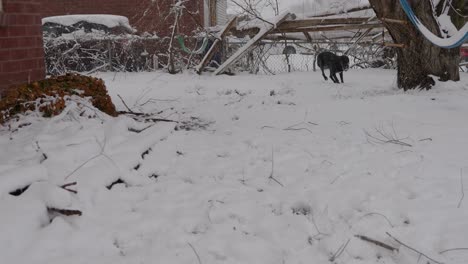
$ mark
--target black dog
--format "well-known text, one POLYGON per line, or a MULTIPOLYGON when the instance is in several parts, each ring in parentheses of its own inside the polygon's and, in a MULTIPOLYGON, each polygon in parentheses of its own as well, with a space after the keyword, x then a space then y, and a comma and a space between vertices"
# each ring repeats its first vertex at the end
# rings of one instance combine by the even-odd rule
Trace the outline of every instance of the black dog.
POLYGON ((343 78, 343 71, 349 70, 349 58, 346 56, 338 56, 330 52, 323 52, 318 55, 317 60, 318 65, 321 69, 323 77, 328 80, 324 72, 324 69, 330 69, 330 77, 334 83, 340 83, 336 76, 336 72, 340 74, 341 82, 344 83, 343 78))

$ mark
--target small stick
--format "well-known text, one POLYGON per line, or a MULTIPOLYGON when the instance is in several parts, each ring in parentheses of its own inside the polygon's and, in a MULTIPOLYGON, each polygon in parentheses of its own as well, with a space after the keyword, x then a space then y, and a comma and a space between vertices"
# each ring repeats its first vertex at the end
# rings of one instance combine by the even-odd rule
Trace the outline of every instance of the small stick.
POLYGON ((124 105, 128 110, 130 113, 135 113, 135 112, 131 110, 123 99, 118 93, 117 95, 120 99, 124 105))
POLYGON ((61 214, 67 216, 71 216, 75 215, 80 216, 82 215, 82 212, 78 210, 61 209, 53 208, 47 208, 49 211, 61 214))
POLYGON ((73 182, 71 183, 65 184, 59 187, 64 188, 68 188, 66 187, 77 185, 77 182, 73 182))
POLYGON ((289 131, 298 131, 303 130, 307 131, 312 134, 314 133, 310 130, 306 128, 290 128, 292 127, 284 129, 282 130, 289 131))
POLYGON ((101 146, 100 144, 98 140, 96 139, 97 142, 101 147, 101 149, 100 153, 92 157, 83 163, 71 172, 64 178, 67 179, 71 176, 76 172, 79 170, 88 163, 97 158, 103 155, 106 144, 106 142, 103 143, 105 144, 101 146))
POLYGON ((420 141, 433 141, 433 139, 431 138, 425 138, 423 139, 418 140, 420 141))
POLYGON ((468 248, 453 248, 451 249, 447 249, 439 252, 439 254, 441 254, 452 251, 467 250, 468 250, 468 248))
POLYGON ((71 183, 65 184, 59 187, 61 188, 72 193, 76 194, 79 193, 75 190, 69 189, 67 187, 73 186, 77 184, 77 182, 73 182, 71 183))
POLYGON ((403 246, 417 253, 434 262, 435 263, 439 264, 443 264, 443 262, 437 261, 433 259, 421 252, 411 247, 400 241, 391 235, 390 233, 386 232, 386 234, 392 238, 394 240, 403 246))
POLYGON ((274 152, 272 148, 272 167, 271 172, 269 178, 270 179, 274 181, 281 186, 284 187, 284 185, 276 179, 273 177, 274 171, 274 152))
POLYGON ((463 171, 464 170, 460 169, 460 175, 461 187, 461 191, 462 195, 458 204, 457 208, 460 208, 465 195, 464 192, 463 176, 463 171))
POLYGON ((379 241, 370 238, 366 236, 360 235, 356 235, 354 236, 362 240, 376 245, 391 251, 398 251, 398 249, 396 248, 379 241))
POLYGON ((192 245, 192 244, 188 242, 188 244, 192 249, 196 256, 198 260, 198 263, 201 264, 202 264, 200 257, 195 249, 192 245))
POLYGON ((338 249, 335 253, 329 260, 329 261, 333 262, 343 253, 350 241, 350 239, 348 239, 348 241, 338 248, 338 249))
POLYGON ((383 217, 393 229, 394 227, 394 226, 391 222, 385 215, 375 212, 371 212, 371 213, 366 214, 362 216, 359 220, 360 220, 368 216, 375 215, 377 215, 383 217))

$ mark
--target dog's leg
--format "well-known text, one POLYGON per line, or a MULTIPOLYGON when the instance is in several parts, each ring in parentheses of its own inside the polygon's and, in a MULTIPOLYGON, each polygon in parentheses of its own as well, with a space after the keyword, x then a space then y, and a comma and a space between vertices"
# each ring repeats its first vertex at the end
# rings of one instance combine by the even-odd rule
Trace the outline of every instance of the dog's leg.
POLYGON ((336 72, 331 70, 330 71, 330 76, 331 80, 335 83, 339 83, 339 82, 336 76, 336 72))
POLYGON ((343 76, 343 72, 340 72, 339 75, 340 75, 341 83, 344 83, 343 76))
POLYGON ((326 75, 325 76, 324 68, 321 68, 322 74, 325 80, 327 81, 328 79, 326 75))

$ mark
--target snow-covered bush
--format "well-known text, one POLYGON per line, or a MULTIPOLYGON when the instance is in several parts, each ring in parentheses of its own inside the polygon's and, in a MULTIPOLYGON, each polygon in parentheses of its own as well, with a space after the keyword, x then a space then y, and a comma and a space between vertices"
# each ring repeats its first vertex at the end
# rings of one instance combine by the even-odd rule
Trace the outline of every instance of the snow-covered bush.
POLYGON ((84 73, 98 71, 149 71, 158 68, 156 57, 162 48, 160 39, 154 35, 145 35, 141 36, 128 34, 124 35, 114 35, 109 33, 101 32, 86 33, 82 30, 56 37, 44 34, 44 44, 46 63, 46 70, 48 75, 60 75, 70 72, 80 72, 84 73))

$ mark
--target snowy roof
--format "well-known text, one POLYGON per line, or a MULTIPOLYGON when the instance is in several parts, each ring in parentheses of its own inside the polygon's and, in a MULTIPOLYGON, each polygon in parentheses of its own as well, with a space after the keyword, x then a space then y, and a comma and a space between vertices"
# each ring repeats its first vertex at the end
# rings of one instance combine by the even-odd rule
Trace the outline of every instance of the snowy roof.
POLYGON ((130 25, 128 18, 123 16, 111 15, 95 14, 97 15, 71 15, 57 16, 47 17, 42 19, 42 24, 50 23, 54 23, 63 25, 67 26, 71 26, 79 22, 85 21, 85 22, 104 25, 110 28, 119 27, 117 26, 124 27, 132 31, 135 31, 130 25))

